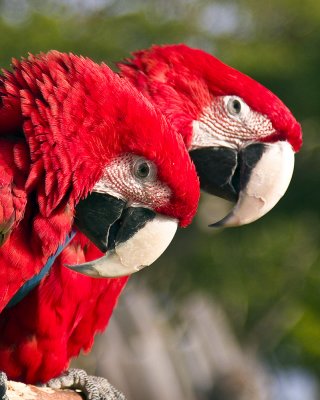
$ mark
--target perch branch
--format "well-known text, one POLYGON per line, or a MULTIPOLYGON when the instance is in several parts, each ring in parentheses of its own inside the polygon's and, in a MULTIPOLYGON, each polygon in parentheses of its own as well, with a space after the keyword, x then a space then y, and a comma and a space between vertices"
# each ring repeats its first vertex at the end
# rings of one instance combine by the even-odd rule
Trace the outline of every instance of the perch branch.
POLYGON ((8 385, 7 394, 9 400, 83 400, 82 396, 78 393, 74 391, 68 390, 54 390, 50 388, 42 387, 38 387, 31 385, 26 385, 22 383, 13 381, 8 381, 8 385))

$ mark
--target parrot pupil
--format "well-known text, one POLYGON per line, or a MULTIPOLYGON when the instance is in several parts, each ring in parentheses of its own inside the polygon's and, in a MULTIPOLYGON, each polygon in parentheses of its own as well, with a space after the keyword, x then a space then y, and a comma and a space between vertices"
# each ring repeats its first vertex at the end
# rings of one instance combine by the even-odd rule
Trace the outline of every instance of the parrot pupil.
POLYGON ((136 171, 136 173, 137 177, 141 178, 145 178, 148 177, 150 170, 149 165, 145 162, 144 162, 140 164, 139 165, 136 171))
POLYGON ((230 114, 232 115, 236 115, 240 114, 242 107, 241 101, 239 99, 230 97, 227 104, 227 109, 230 114))
POLYGON ((233 100, 233 108, 235 113, 239 114, 241 110, 241 104, 239 100, 233 100))

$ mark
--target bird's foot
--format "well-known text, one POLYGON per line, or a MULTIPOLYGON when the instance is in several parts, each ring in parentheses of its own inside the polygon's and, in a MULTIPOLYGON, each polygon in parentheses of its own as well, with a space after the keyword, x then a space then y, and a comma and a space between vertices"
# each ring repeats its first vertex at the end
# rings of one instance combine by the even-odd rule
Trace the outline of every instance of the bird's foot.
POLYGON ((79 390, 83 393, 87 400, 125 400, 125 396, 113 387, 105 378, 93 376, 89 376, 84 370, 78 369, 70 369, 57 378, 52 379, 45 385, 53 389, 70 389, 79 390))
POLYGON ((5 373, 4 372, 0 372, 0 400, 8 400, 7 391, 7 377, 5 373))

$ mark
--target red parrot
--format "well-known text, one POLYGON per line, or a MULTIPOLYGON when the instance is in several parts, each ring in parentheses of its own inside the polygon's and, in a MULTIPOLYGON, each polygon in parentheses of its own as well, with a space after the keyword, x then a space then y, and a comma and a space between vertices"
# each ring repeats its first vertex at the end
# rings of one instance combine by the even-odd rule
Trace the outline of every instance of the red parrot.
POLYGON ((1 235, 0 262, 0 368, 9 378, 31 383, 45 382, 59 375, 67 368, 70 358, 78 354, 81 349, 90 350, 95 332, 104 329, 128 275, 153 262, 165 249, 173 237, 177 227, 188 225, 196 211, 199 195, 199 184, 195 169, 181 139, 168 125, 160 112, 129 83, 114 73, 104 64, 98 65, 87 58, 53 51, 13 62, 13 71, 5 71, 0 80, 0 228, 1 235), (93 276, 89 277, 76 271, 93 276))
POLYGON ((206 52, 181 44, 175 45, 154 46, 149 49, 135 52, 132 57, 118 64, 122 76, 130 80, 141 92, 152 100, 162 111, 174 128, 181 134, 195 164, 200 181, 201 189, 207 192, 235 202, 233 210, 222 220, 212 226, 235 226, 252 222, 267 213, 285 193, 292 175, 294 164, 294 153, 300 149, 302 142, 302 134, 300 126, 286 106, 270 91, 248 76, 230 67, 206 52))

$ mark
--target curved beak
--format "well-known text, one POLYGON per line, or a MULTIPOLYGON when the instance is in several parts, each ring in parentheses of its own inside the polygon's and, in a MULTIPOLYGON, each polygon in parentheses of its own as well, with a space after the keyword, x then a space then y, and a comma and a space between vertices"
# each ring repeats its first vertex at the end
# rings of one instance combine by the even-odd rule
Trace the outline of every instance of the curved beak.
POLYGON ((75 223, 78 229, 88 237, 102 252, 107 252, 109 245, 108 243, 109 239, 110 227, 121 217, 122 213, 126 206, 126 202, 110 195, 96 192, 93 192, 84 199, 80 201, 76 207, 75 223))
POLYGON ((205 148, 194 150, 190 153, 198 172, 202 189, 210 193, 226 199, 236 201, 235 206, 226 217, 210 226, 215 227, 225 227, 238 226, 251 223, 269 212, 286 192, 292 176, 294 165, 294 152, 290 144, 284 141, 273 143, 253 143, 238 151, 230 148, 205 148), (202 164, 204 159, 209 160, 206 167, 202 164), (215 178, 217 173, 219 177, 215 178))
POLYGON ((87 199, 86 205, 81 204, 77 210, 76 221, 77 227, 88 236, 90 240, 106 254, 100 258, 86 263, 67 267, 81 273, 92 277, 107 278, 126 276, 138 271, 154 262, 167 248, 174 236, 178 225, 177 220, 156 213, 149 209, 141 207, 126 207, 123 201, 106 194, 92 193, 87 199), (89 197, 93 195, 95 199, 99 198, 100 209, 89 197), (106 224, 102 227, 103 219, 98 220, 101 215, 105 215, 104 220, 106 224), (106 208, 107 204, 112 204, 113 208, 106 208), (96 225, 97 236, 95 233, 94 225, 96 225), (92 218, 93 213, 98 217, 92 218))

